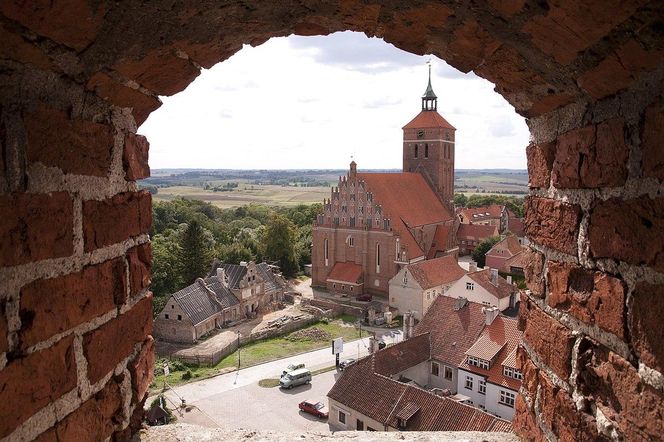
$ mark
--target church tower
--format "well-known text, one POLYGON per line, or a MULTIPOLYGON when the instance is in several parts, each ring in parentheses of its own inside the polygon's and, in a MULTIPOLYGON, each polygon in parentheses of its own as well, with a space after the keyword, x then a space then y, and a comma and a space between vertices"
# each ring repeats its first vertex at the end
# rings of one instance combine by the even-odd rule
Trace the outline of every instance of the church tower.
POLYGON ((442 117, 437 111, 437 97, 432 89, 431 80, 431 67, 429 63, 429 79, 427 87, 422 99, 422 108, 420 113, 403 128, 403 172, 418 172, 422 174, 443 203, 453 211, 454 183, 455 128, 442 117))

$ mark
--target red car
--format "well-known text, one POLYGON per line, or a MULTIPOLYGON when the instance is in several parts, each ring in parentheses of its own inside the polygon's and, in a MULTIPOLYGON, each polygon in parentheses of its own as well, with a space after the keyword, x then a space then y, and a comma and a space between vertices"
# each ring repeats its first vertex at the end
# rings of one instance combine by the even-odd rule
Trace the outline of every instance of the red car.
POLYGON ((309 400, 306 400, 298 404, 300 410, 318 417, 321 418, 328 418, 328 409, 326 405, 321 402, 309 400))

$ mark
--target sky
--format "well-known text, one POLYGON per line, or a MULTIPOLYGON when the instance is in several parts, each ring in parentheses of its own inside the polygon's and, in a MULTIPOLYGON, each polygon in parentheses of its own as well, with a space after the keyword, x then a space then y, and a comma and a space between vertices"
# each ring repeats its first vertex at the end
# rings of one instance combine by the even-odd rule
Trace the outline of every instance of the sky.
POLYGON ((529 135, 525 121, 500 95, 493 91, 495 85, 471 73, 465 75, 434 56, 419 56, 402 51, 378 38, 368 38, 362 33, 344 32, 328 36, 310 37, 292 36, 272 39, 258 47, 246 46, 229 59, 206 70, 183 91, 171 97, 161 97, 163 103, 137 131, 150 139, 150 168, 267 169, 347 169, 352 157, 361 169, 400 169, 402 165, 402 127, 420 112, 422 95, 426 89, 428 72, 427 61, 431 62, 433 88, 438 98, 438 112, 456 128, 456 169, 503 168, 522 169, 526 167, 525 149, 529 135))

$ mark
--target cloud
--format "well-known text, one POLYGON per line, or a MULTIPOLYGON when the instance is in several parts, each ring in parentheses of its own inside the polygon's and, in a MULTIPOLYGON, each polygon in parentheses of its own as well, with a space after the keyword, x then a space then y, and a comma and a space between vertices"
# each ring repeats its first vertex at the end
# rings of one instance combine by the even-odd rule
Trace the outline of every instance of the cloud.
POLYGON ((378 98, 364 103, 362 107, 369 109, 373 109, 382 108, 389 106, 399 105, 403 104, 403 99, 399 99, 384 97, 386 98, 378 98))
POLYGON ((503 137, 508 137, 512 136, 516 134, 515 128, 509 118, 503 118, 497 119, 497 118, 489 121, 489 131, 491 135, 498 138, 503 137))

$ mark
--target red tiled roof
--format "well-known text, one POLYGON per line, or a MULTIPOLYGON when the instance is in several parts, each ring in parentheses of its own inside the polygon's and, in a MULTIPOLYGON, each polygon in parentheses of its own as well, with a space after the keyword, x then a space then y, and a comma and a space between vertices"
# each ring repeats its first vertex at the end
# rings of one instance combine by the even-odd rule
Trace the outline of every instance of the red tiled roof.
POLYGON ((521 252, 512 257, 505 261, 504 268, 508 269, 507 270, 511 267, 519 268, 523 269, 526 264, 526 253, 522 252, 521 252))
POLYGON ((447 248, 448 238, 452 232, 453 226, 451 225, 437 225, 429 252, 427 254, 427 259, 431 259, 436 257, 436 252, 445 252, 447 248))
POLYGON ((498 226, 481 225, 465 224, 460 224, 457 233, 457 239, 474 240, 479 241, 483 240, 492 236, 498 236, 498 226))
POLYGON ((446 296, 439 296, 432 304, 420 322, 415 328, 415 333, 429 333, 431 345, 431 358, 455 366, 462 362, 465 356, 465 352, 470 348, 477 339, 484 327, 485 316, 482 312, 482 305, 469 301, 464 307, 457 311, 452 308, 457 300, 446 296))
POLYGON ((455 128, 441 116, 438 112, 434 111, 421 111, 415 118, 405 125, 402 129, 433 128, 446 128, 455 130, 455 128))
POLYGON ((465 208, 461 210, 461 214, 463 214, 470 222, 483 220, 500 218, 501 214, 503 210, 504 206, 496 204, 492 204, 487 206, 472 208, 465 208))
POLYGON ((511 257, 523 251, 524 247, 520 245, 517 237, 513 235, 509 235, 494 245, 487 253, 487 255, 494 255, 502 257, 511 257))
POLYGON ((423 333, 394 345, 385 348, 375 353, 374 358, 374 372, 387 376, 391 376, 402 372, 411 367, 428 360, 430 356, 430 338, 429 333, 423 333))
POLYGON ((511 232, 520 237, 521 237, 525 236, 523 223, 521 219, 517 218, 514 218, 510 217, 509 219, 508 217, 508 222, 507 229, 511 232))
POLYGON ((326 279, 339 281, 343 281, 356 284, 361 282, 362 277, 363 273, 362 266, 358 264, 351 262, 336 262, 326 279))
POLYGON ((516 319, 499 315, 492 323, 484 329, 481 339, 491 341, 497 346, 502 346, 502 350, 498 354, 491 367, 487 370, 475 366, 468 365, 465 360, 457 366, 461 369, 485 376, 488 382, 506 387, 516 391, 520 388, 521 384, 520 380, 509 377, 503 375, 503 364, 507 363, 508 366, 513 366, 513 353, 520 341, 522 334, 518 329, 516 319))
POLYGON ((491 282, 491 272, 489 268, 475 272, 469 273, 466 275, 490 293, 500 299, 508 297, 517 291, 516 287, 513 285, 508 283, 505 279, 498 275, 495 284, 491 282))
POLYGON ((407 269, 423 290, 444 284, 453 282, 459 279, 466 273, 464 269, 459 266, 457 261, 454 256, 446 256, 438 258, 431 259, 408 265, 407 269))
POLYGON ((466 353, 466 355, 473 356, 487 361, 491 361, 498 354, 505 344, 504 342, 497 342, 493 341, 486 335, 482 335, 473 345, 466 353))

